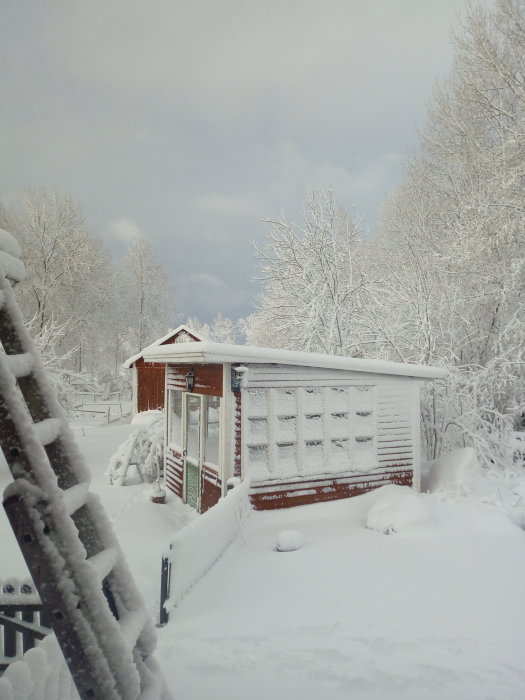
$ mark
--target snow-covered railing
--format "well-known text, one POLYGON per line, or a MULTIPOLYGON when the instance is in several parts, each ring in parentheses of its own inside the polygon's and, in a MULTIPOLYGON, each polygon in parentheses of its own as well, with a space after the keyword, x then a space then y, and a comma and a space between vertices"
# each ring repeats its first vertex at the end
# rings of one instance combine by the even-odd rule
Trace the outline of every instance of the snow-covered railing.
POLYGON ((161 592, 160 625, 165 624, 168 620, 169 612, 189 590, 214 564, 237 537, 242 537, 244 525, 252 509, 249 499, 249 481, 247 480, 231 490, 214 506, 176 534, 170 542, 170 549, 163 558, 161 592))
POLYGON ((43 611, 40 599, 31 581, 20 581, 16 579, 7 579, 0 582, 0 672, 18 659, 22 658, 23 654, 34 647, 36 642, 42 640, 50 631, 50 626, 43 611))
POLYGON ((41 642, 39 646, 28 651, 21 659, 10 664, 4 674, 0 679, 0 699, 5 700, 79 700, 79 696, 57 641, 53 635, 49 635, 41 642))

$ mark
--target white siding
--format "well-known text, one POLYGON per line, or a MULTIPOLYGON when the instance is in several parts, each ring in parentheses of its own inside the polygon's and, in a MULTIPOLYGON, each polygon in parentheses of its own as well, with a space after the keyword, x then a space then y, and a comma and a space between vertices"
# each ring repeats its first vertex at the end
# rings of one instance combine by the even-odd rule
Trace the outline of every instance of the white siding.
POLYGON ((354 372, 274 365, 250 365, 243 394, 243 463, 251 477, 257 480, 313 476, 319 474, 332 474, 404 471, 413 469, 415 436, 419 434, 418 423, 414 423, 414 384, 417 391, 419 383, 409 378, 354 372))
POLYGON ((418 423, 414 422, 414 389, 419 390, 419 382, 414 381, 410 382, 388 382, 380 384, 377 395, 377 439, 378 467, 401 471, 414 468, 415 444, 415 434, 419 435, 418 423))

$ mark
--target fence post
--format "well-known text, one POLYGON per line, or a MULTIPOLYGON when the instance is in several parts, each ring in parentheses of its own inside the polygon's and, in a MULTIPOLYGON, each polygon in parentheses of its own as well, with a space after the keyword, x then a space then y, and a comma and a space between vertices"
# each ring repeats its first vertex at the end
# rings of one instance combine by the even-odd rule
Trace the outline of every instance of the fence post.
MULTIPOLYGON (((24 653, 35 646, 35 638, 30 632, 24 632, 22 636, 23 652, 24 653)), ((23 621, 34 623, 36 622, 36 612, 33 610, 22 609, 21 617, 23 621)), ((28 584, 23 584, 20 588, 20 593, 29 595, 34 593, 32 586, 28 584)))
MULTIPOLYGON (((3 627, 4 639, 4 657, 17 657, 17 635, 14 627, 8 625, 3 627)), ((13 584, 8 582, 3 584, 1 593, 9 595, 15 594, 15 589, 13 584)), ((6 611, 4 616, 11 618, 16 618, 15 612, 10 611, 6 611)))
POLYGON ((163 556, 161 566, 161 583, 160 600, 159 627, 166 625, 169 619, 169 614, 165 607, 165 603, 169 597, 169 593, 171 572, 171 565, 167 556, 163 556))

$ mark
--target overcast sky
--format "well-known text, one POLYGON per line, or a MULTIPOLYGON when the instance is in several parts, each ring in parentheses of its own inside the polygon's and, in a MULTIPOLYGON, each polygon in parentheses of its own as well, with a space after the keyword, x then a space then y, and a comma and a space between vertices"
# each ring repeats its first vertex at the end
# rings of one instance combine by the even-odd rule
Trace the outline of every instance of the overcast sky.
POLYGON ((251 279, 257 274, 251 241, 260 240, 265 229, 260 219, 284 214, 299 220, 307 185, 322 184, 332 187, 340 204, 359 213, 373 230, 383 199, 400 182, 405 156, 417 146, 417 129, 423 127, 432 84, 449 70, 452 54, 450 35, 465 0, 85 0, 2 0, 0 8, 0 192, 5 199, 24 186, 54 185, 78 198, 83 203, 90 229, 99 234, 115 254, 122 255, 132 236, 143 235, 152 243, 158 261, 165 266, 178 295, 178 313, 207 320, 217 312, 235 318, 251 313, 257 290, 251 279))

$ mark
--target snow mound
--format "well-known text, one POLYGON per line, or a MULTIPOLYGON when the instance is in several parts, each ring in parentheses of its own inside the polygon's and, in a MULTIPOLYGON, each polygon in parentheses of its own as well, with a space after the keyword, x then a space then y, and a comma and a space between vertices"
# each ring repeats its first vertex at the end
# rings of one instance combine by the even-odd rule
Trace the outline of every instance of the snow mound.
POLYGON ((124 486, 131 466, 135 468, 139 481, 150 483, 157 480, 161 472, 164 456, 164 417, 162 411, 149 411, 138 415, 133 421, 134 430, 111 457, 105 476, 108 485, 124 486))
POLYGON ((293 530, 283 530, 278 534, 276 542, 276 551, 283 552, 295 551, 302 548, 304 544, 304 537, 299 531, 293 530))
POLYGON ((135 426, 141 426, 148 427, 162 419, 164 413, 160 410, 148 410, 136 414, 132 419, 131 424, 135 426))
POLYGON ((471 492, 473 485, 474 474, 479 465, 477 456, 475 450, 469 446, 444 455, 439 458, 434 464, 431 471, 428 486, 430 493, 441 492, 452 492, 456 494, 466 495, 471 492))
POLYGON ((378 531, 384 534, 404 533, 432 522, 432 516, 428 506, 422 497, 407 486, 400 486, 392 485, 383 487, 377 491, 378 497, 369 510, 367 515, 366 524, 367 528, 378 531))
POLYGON ((517 496, 518 498, 517 500, 525 503, 525 478, 522 478, 513 485, 512 491, 513 495, 517 496))

